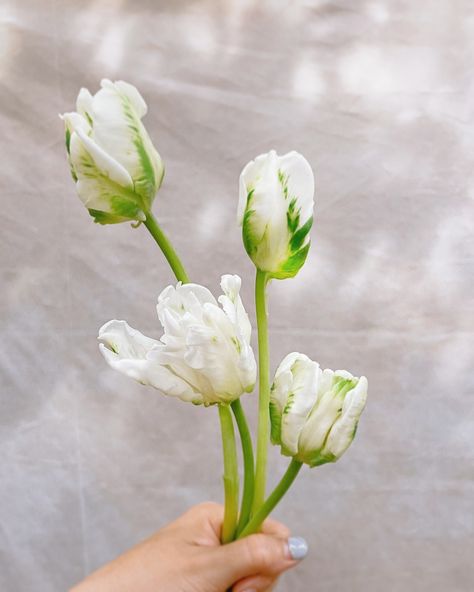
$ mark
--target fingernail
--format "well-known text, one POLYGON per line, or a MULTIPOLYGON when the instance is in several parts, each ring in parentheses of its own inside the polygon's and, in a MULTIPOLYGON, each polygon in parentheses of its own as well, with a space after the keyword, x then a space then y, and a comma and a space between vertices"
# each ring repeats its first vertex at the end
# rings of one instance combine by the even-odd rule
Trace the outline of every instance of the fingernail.
POLYGON ((257 590, 253 588, 251 589, 246 589, 242 592, 257 592, 257 590))
POLYGON ((305 539, 301 537, 290 537, 288 540, 288 547, 291 558, 295 560, 301 560, 307 556, 308 550, 308 545, 305 539))

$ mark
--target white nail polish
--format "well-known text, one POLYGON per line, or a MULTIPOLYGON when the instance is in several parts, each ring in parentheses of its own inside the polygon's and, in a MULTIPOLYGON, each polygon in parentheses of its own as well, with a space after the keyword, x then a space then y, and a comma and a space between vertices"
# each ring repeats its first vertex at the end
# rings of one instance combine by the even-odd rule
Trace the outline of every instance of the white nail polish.
POLYGON ((307 556, 308 550, 308 545, 305 539, 301 537, 290 537, 288 540, 288 547, 290 555, 294 560, 300 560, 307 556))

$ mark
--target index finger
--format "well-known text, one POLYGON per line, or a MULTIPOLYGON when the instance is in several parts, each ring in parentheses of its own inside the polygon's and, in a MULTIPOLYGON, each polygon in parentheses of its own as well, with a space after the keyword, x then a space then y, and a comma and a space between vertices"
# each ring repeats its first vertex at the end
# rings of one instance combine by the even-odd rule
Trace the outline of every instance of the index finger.
POLYGON ((287 526, 280 522, 273 519, 269 518, 265 520, 262 526, 262 533, 272 535, 282 538, 288 538, 290 535, 290 530, 287 526))

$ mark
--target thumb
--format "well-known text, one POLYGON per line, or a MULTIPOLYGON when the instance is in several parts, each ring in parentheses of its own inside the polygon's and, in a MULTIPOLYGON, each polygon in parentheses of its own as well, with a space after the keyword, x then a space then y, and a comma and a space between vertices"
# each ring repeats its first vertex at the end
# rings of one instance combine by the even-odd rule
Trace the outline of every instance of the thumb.
POLYGON ((266 534, 254 534, 237 541, 216 548, 213 554, 213 582, 217 589, 226 589, 239 580, 249 576, 258 575, 276 576, 297 564, 298 560, 302 559, 307 554, 307 545, 305 540, 299 537, 283 538, 266 534))

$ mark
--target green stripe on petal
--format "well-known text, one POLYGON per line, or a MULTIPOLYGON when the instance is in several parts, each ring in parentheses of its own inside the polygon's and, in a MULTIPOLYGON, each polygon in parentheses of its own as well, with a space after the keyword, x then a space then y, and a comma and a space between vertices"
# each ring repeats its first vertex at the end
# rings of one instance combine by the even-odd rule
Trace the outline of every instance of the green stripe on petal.
POLYGON ((298 203, 297 198, 292 198, 288 207, 287 216, 287 222, 290 233, 295 233, 299 225, 300 217, 300 211, 301 209, 297 207, 298 203))
POLYGON ((104 224, 131 220, 144 221, 144 217, 142 199, 130 189, 119 184, 108 177, 102 170, 98 168, 91 156, 84 148, 75 144, 73 148, 81 151, 75 159, 75 173, 79 178, 76 185, 79 196, 97 222, 104 224), (97 215, 99 211, 105 215, 97 215))
POLYGON ((281 445, 281 421, 282 417, 279 405, 271 400, 269 406, 271 429, 271 440, 272 444, 277 445, 281 445))
POLYGON ((257 251, 257 245, 254 239, 254 234, 251 222, 251 219, 254 214, 254 210, 247 210, 245 213, 243 222, 242 231, 242 235, 244 247, 249 255, 250 256, 257 251))
POLYGON ((290 241, 290 248, 292 252, 299 250, 303 244, 305 240, 311 229, 313 222, 313 217, 310 217, 303 226, 300 227, 293 235, 290 241))
POLYGON ((133 174, 133 178, 135 191, 145 199, 149 208, 162 182, 164 174, 164 168, 160 157, 153 145, 145 129, 128 96, 122 93, 120 93, 123 108, 123 112, 128 122, 128 126, 132 134, 132 141, 137 153, 140 166, 140 172, 133 174))
POLYGON ((274 273, 272 273, 272 277, 278 279, 282 279, 294 277, 298 272, 304 263, 307 257, 309 251, 310 245, 310 240, 306 245, 293 254, 283 263, 278 271, 274 273))
POLYGON ((328 453, 324 454, 319 451, 312 455, 306 456, 304 462, 312 468, 338 460, 334 454, 328 453))
POLYGON ((90 215, 94 218, 94 222, 102 225, 109 224, 113 224, 125 222, 130 220, 130 219, 106 212, 89 208, 88 211, 90 215))
POLYGON ((335 376, 333 379, 333 385, 332 389, 334 393, 342 397, 343 397, 351 390, 356 387, 358 382, 358 378, 347 378, 340 376, 335 376))
POLYGON ((71 131, 70 131, 67 126, 65 129, 65 139, 66 149, 69 156, 70 153, 70 147, 71 135, 71 131))

